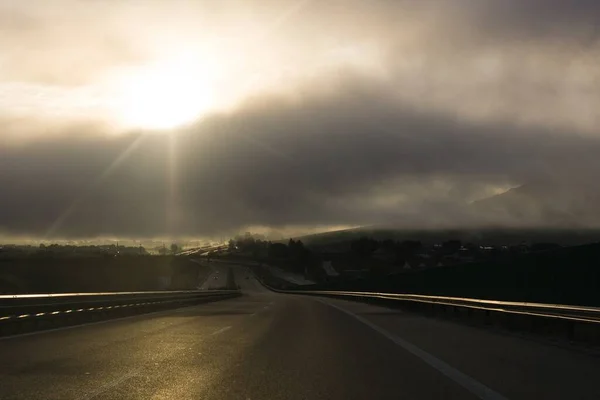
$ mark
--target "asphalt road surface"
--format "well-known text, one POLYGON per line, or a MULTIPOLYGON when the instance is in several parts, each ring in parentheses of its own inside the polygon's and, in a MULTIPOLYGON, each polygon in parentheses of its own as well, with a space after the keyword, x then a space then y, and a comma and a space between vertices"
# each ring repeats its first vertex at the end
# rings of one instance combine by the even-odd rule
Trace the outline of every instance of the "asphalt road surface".
POLYGON ((543 343, 527 338, 352 302, 271 293, 262 287, 245 267, 235 267, 236 279, 246 294, 239 298, 142 316, 0 340, 0 399, 61 399, 216 399, 254 400, 261 399, 515 399, 600 399, 600 387, 596 380, 600 371, 600 359, 589 353, 543 343))

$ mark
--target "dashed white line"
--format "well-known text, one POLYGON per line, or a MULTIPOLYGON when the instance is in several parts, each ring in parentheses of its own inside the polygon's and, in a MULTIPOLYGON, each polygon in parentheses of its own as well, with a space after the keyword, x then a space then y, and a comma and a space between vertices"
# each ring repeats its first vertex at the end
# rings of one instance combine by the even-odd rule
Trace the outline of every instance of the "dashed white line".
POLYGON ((115 322, 123 321, 137 318, 142 319, 148 316, 156 316, 164 314, 168 314, 179 313, 184 311, 188 311, 197 307, 203 306, 204 304, 192 305, 168 310, 164 310, 128 316, 111 318, 110 319, 73 325, 30 332, 0 337, 0 341, 15 339, 31 336, 41 335, 59 331, 70 330, 84 327, 103 324, 109 324, 115 322))

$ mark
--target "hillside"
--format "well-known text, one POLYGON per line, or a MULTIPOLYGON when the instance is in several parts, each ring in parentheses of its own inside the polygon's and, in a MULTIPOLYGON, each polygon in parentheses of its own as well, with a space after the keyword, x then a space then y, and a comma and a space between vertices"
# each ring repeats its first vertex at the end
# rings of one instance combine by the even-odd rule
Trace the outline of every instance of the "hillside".
POLYGON ((501 262, 474 263, 422 270, 414 270, 378 278, 350 281, 344 281, 312 286, 304 289, 329 290, 372 291, 465 297, 500 300, 600 306, 600 244, 596 243, 582 246, 563 248, 557 250, 527 254, 501 262))
POLYGON ((545 227, 578 228, 588 228, 600 226, 600 191, 596 185, 581 183, 583 182, 558 183, 545 181, 526 184, 510 190, 504 193, 472 203, 471 208, 481 222, 500 225, 522 227, 530 226, 545 227))
POLYGON ((396 241, 411 240, 418 240, 427 245, 431 245, 449 240, 460 240, 464 242, 492 245, 516 245, 524 242, 531 243, 555 243, 565 246, 581 245, 600 241, 600 230, 592 228, 553 228, 549 227, 537 228, 522 228, 504 227, 482 228, 477 229, 469 228, 446 230, 412 230, 384 227, 371 227, 367 228, 358 228, 341 232, 329 232, 317 235, 312 235, 298 238, 311 248, 320 249, 325 248, 330 250, 339 249, 347 250, 350 242, 364 236, 379 240, 391 239, 396 241))

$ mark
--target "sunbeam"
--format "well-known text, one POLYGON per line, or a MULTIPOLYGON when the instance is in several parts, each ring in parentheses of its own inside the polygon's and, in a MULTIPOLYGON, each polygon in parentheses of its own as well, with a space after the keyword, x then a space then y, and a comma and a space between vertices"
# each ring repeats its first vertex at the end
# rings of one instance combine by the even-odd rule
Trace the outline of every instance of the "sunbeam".
POLYGON ((172 238, 177 234, 179 223, 181 218, 179 208, 179 190, 177 164, 178 159, 177 140, 177 134, 172 132, 167 135, 168 144, 167 171, 168 180, 167 184, 168 186, 166 204, 167 209, 165 214, 167 219, 166 224, 166 230, 169 237, 172 238))
POLYGON ((147 136, 147 134, 140 134, 111 164, 81 193, 72 201, 69 205, 54 221, 44 235, 44 240, 51 238, 55 235, 68 219, 77 209, 82 202, 96 191, 107 178, 136 150, 147 136))

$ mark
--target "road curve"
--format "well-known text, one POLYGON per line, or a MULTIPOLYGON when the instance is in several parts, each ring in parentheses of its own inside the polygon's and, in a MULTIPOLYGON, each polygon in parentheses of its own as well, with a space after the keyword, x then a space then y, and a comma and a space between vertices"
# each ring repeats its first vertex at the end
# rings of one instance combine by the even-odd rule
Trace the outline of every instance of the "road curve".
POLYGON ((435 399, 600 399, 600 389, 595 380, 600 367, 600 359, 592 355, 515 336, 352 302, 270 293, 259 284, 245 267, 235 267, 236 279, 246 294, 239 298, 97 324, 0 340, 0 399, 175 399, 435 399))

